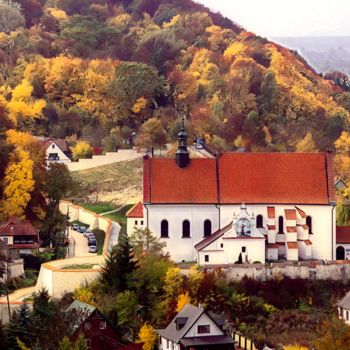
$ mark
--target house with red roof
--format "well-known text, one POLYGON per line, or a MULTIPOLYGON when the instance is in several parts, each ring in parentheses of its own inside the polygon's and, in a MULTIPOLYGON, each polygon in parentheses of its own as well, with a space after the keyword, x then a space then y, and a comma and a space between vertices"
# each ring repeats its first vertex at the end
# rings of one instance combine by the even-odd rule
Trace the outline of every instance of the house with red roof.
POLYGON ((65 139, 46 139, 43 143, 43 147, 45 148, 46 156, 46 161, 48 165, 52 163, 62 163, 66 164, 71 162, 71 158, 72 158, 71 152, 67 142, 65 139))
POLYGON ((135 228, 140 229, 145 229, 144 208, 142 202, 140 202, 135 205, 126 213, 127 221, 127 233, 128 231, 131 235, 132 234, 135 228))
POLYGON ((39 230, 32 225, 30 221, 26 220, 22 220, 15 217, 11 217, 7 222, 0 224, 0 240, 7 244, 7 249, 16 249, 25 254, 30 253, 34 250, 37 250, 40 246, 41 242, 39 236, 39 230))
POLYGON ((339 260, 350 260, 350 226, 337 226, 336 229, 336 259, 339 260))
MULTIPOLYGON (((292 261, 315 259, 336 259, 336 235, 334 173, 333 155, 331 152, 319 153, 224 153, 212 158, 190 158, 187 148, 187 136, 183 123, 179 138, 179 144, 175 159, 143 157, 143 203, 134 208, 136 213, 129 213, 128 219, 142 223, 163 241, 167 243, 166 249, 174 261, 196 261, 203 265, 229 264, 238 261, 249 262, 284 259, 292 261)), ((128 228, 128 234, 132 234, 132 223, 128 228)))

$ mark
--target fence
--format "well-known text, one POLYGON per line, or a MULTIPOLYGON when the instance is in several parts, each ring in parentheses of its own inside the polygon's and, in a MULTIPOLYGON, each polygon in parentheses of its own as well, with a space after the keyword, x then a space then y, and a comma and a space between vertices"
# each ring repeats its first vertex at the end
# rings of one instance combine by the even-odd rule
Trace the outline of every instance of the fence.
POLYGON ((240 348, 244 350, 262 350, 257 348, 253 340, 247 338, 242 335, 234 330, 235 329, 230 328, 229 330, 229 334, 239 347, 240 348))

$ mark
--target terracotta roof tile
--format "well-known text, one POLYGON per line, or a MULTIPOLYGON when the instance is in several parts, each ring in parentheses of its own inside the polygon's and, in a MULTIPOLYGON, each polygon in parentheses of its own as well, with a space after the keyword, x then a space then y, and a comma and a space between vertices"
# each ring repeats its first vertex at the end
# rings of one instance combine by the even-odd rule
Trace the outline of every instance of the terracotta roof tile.
POLYGON ((285 209, 285 216, 286 220, 297 220, 296 211, 295 209, 285 209))
POLYGON ((307 224, 297 224, 298 227, 302 227, 303 229, 308 230, 309 228, 307 224))
POLYGON ((311 240, 304 240, 304 243, 309 246, 309 245, 313 245, 312 244, 311 240))
POLYGON ((277 248, 280 246, 276 243, 271 243, 267 244, 267 247, 271 249, 273 248, 277 248))
POLYGON ((268 230, 275 230, 276 229, 276 225, 267 225, 268 230))
POLYGON ((259 203, 296 204, 328 204, 332 198, 332 193, 329 189, 329 177, 332 177, 331 161, 326 162, 326 156, 322 153, 225 153, 217 159, 199 158, 191 159, 189 166, 181 170, 177 165, 174 159, 150 158, 144 161, 144 203, 217 204, 219 200, 221 204, 259 203))
POLYGON ((18 218, 12 217, 6 223, 2 224, 2 225, 0 229, 0 236, 38 236, 39 232, 39 230, 34 227, 33 226, 28 220, 24 221, 22 221, 18 218))
POLYGON ((290 226, 288 227, 287 228, 287 233, 296 233, 297 232, 297 228, 294 226, 290 226))
POLYGON ((287 242, 288 249, 298 249, 298 243, 296 242, 287 242))
POLYGON ((275 218, 275 207, 267 207, 268 218, 273 219, 275 218))
POLYGON ((337 226, 336 229, 336 243, 339 244, 350 244, 350 226, 337 226))
POLYGON ((142 218, 144 217, 143 208, 143 204, 140 202, 135 205, 126 213, 126 217, 129 218, 142 218))

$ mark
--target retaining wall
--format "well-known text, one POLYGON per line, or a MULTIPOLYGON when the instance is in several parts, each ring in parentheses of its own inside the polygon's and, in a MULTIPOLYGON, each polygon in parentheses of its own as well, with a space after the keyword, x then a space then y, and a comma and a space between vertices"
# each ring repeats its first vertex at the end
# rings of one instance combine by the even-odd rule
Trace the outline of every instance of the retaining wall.
MULTIPOLYGON (((333 280, 342 280, 346 281, 350 280, 350 261, 331 261, 324 264, 320 262, 300 263, 289 265, 283 263, 279 264, 272 264, 272 266, 266 266, 261 264, 251 265, 231 266, 223 268, 227 274, 228 279, 238 281, 246 277, 261 281, 266 281, 281 277, 288 277, 293 279, 297 278, 319 280, 324 280, 328 279, 333 280)), ((214 267, 207 269, 210 270, 216 269, 214 267)))
POLYGON ((68 163, 67 166, 70 171, 79 171, 93 168, 118 162, 130 160, 142 157, 142 153, 134 150, 121 150, 117 152, 108 152, 104 155, 96 155, 89 159, 80 159, 79 161, 75 162, 68 163))

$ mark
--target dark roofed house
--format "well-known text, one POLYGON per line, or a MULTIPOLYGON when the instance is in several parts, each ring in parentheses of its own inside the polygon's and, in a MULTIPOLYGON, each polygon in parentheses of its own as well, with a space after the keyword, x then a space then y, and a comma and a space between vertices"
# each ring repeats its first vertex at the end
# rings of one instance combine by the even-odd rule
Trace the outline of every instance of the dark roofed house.
POLYGON ((158 330, 159 338, 159 350, 165 350, 169 349, 178 350, 187 350, 194 349, 202 350, 206 349, 225 350, 234 350, 234 342, 232 338, 226 334, 222 327, 224 323, 223 318, 206 311, 201 307, 197 307, 190 304, 187 304, 174 318, 165 329, 158 330))
POLYGON ((37 250, 40 246, 41 242, 39 236, 39 230, 34 227, 29 220, 22 221, 20 218, 12 217, 5 223, 0 224, 0 238, 3 242, 7 244, 8 249, 18 249, 22 253, 30 253, 34 250, 37 250))
POLYGON ((46 160, 49 164, 52 163, 70 163, 71 161, 72 156, 68 143, 65 139, 48 139, 43 142, 43 147, 45 148, 46 156, 46 160))
POLYGON ((84 337, 86 346, 90 349, 97 350, 113 350, 118 349, 122 345, 120 341, 120 336, 114 327, 96 307, 76 300, 68 307, 67 311, 72 313, 74 321, 71 325, 72 330, 70 339, 75 342, 81 333, 84 337))
POLYGON ((339 318, 344 320, 349 326, 350 324, 350 292, 348 292, 343 299, 340 300, 337 305, 338 307, 338 316, 339 318))

